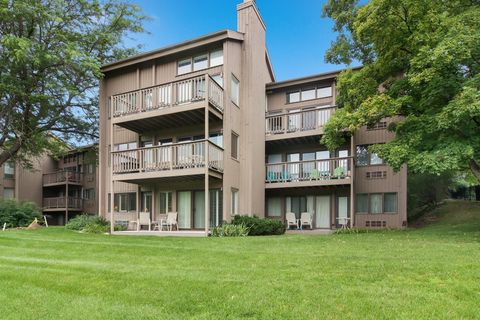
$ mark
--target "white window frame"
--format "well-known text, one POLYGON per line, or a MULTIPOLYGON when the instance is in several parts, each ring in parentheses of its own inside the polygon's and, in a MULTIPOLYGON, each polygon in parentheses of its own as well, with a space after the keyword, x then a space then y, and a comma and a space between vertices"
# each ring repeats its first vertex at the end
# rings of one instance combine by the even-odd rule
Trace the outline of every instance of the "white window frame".
POLYGON ((177 61, 177 75, 181 75, 186 74, 192 72, 193 67, 193 63, 192 58, 185 58, 187 59, 182 59, 177 61), (188 71, 184 71, 180 72, 180 65, 182 62, 186 62, 188 61, 189 63, 189 69, 188 71))
POLYGON ((238 108, 240 105, 240 82, 237 77, 233 74, 231 74, 231 81, 230 96, 232 103, 234 103, 238 108))
POLYGON ((231 214, 232 216, 240 214, 239 213, 239 207, 238 198, 239 190, 234 188, 233 188, 231 190, 231 214))

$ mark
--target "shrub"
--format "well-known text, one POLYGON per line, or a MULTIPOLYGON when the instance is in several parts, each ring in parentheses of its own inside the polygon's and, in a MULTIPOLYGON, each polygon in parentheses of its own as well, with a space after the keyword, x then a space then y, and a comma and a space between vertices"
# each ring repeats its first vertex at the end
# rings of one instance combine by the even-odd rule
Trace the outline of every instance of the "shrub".
POLYGON ((110 227, 111 226, 94 223, 89 223, 91 224, 87 224, 81 231, 87 233, 105 233, 109 231, 110 227))
POLYGON ((235 215, 232 224, 237 225, 242 225, 246 226, 249 230, 248 235, 254 236, 263 235, 279 235, 284 234, 286 229, 285 225, 282 221, 278 220, 268 219, 262 219, 258 217, 254 216, 245 216, 235 215))
POLYGON ((114 227, 114 231, 126 231, 128 229, 127 225, 121 224, 115 224, 114 227))
POLYGON ((66 228, 71 230, 80 231, 88 233, 101 233, 108 232, 109 228, 109 223, 105 218, 97 216, 85 214, 81 214, 69 220, 70 221, 66 224, 66 228))
POLYGON ((31 202, 19 202, 15 200, 9 199, 4 200, 0 200, 0 218, 1 228, 5 222, 8 228, 23 227, 28 226, 36 217, 41 223, 42 215, 41 211, 35 203, 31 202))
POLYGON ((215 237, 244 237, 248 235, 249 233, 249 228, 242 224, 223 224, 223 225, 215 227, 212 231, 212 236, 215 237))

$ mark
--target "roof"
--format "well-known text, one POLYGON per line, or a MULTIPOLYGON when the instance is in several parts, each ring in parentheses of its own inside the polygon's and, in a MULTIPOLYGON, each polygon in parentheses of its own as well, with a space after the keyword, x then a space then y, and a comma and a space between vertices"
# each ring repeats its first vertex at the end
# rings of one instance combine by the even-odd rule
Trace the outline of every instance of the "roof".
POLYGON ((150 60, 174 54, 186 50, 217 42, 228 39, 243 41, 243 34, 232 30, 225 29, 186 41, 165 47, 151 51, 142 53, 120 60, 107 64, 102 66, 102 71, 105 72, 111 71, 115 69, 120 68, 150 60))
MULTIPOLYGON (((295 78, 277 82, 273 82, 266 85, 266 90, 272 90, 287 87, 310 83, 312 82, 335 78, 343 71, 348 69, 341 69, 339 70, 331 71, 303 77, 295 78)), ((362 68, 361 65, 360 67, 350 68, 352 70, 358 70, 362 68)))

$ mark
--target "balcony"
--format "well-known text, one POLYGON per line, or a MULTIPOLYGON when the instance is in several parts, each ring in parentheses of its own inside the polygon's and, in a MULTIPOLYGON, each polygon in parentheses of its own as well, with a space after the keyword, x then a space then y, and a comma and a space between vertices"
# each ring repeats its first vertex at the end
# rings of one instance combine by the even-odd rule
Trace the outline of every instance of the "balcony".
POLYGON ((336 107, 329 107, 327 108, 323 108, 304 110, 286 113, 269 115, 266 116, 266 140, 276 140, 290 138, 295 138, 310 135, 322 134, 324 125, 335 111, 336 107))
POLYGON ((44 211, 63 211, 67 209, 67 204, 69 210, 77 210, 79 211, 83 209, 83 199, 75 197, 50 197, 48 198, 43 198, 43 207, 44 211))
POLYGON ((112 156, 113 166, 112 170, 114 180, 135 182, 135 180, 142 180, 156 178, 169 178, 181 176, 196 175, 204 175, 206 165, 220 178, 223 171, 223 149, 210 141, 206 140, 200 140, 193 142, 189 142, 119 151, 112 152, 112 156), (208 164, 206 164, 206 157, 205 150, 208 150, 208 164))
POLYGON ((318 160, 291 162, 284 162, 266 165, 266 189, 292 187, 304 187, 328 185, 335 185, 350 184, 352 174, 351 169, 353 166, 353 157, 345 157, 343 158, 334 158, 323 160, 318 160))
POLYGON ((81 184, 83 180, 83 175, 82 173, 70 171, 69 171, 62 170, 51 173, 43 174, 43 186, 49 186, 67 184, 65 183, 74 184, 81 184))
POLYGON ((111 97, 112 109, 112 122, 131 130, 138 132, 160 126, 163 127, 176 127, 180 123, 194 122, 202 123, 204 119, 203 114, 205 106, 205 102, 207 102, 211 112, 218 117, 222 117, 224 106, 223 88, 219 85, 207 74, 200 76, 146 88, 116 95, 111 97))

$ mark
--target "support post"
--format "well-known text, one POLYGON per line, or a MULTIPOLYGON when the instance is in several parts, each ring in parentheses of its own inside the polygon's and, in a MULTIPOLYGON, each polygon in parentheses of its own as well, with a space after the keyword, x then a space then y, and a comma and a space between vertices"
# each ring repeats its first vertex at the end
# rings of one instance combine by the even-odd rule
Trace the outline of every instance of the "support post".
MULTIPOLYGON (((110 135, 110 149, 106 152, 110 153, 108 155, 110 158, 110 232, 113 233, 114 231, 114 195, 115 197, 114 190, 113 170, 114 166, 114 159, 112 151, 114 147, 113 142, 114 142, 113 138, 115 126, 112 122, 111 126, 110 135)), ((108 204, 107 207, 108 209, 108 204)))
POLYGON ((350 162, 351 170, 350 168, 351 173, 350 182, 350 227, 352 228, 354 227, 355 211, 355 192, 354 187, 355 169, 354 152, 355 152, 354 148, 355 146, 354 141, 354 137, 352 134, 351 139, 351 155, 350 162))
POLYGON ((68 222, 69 210, 68 211, 69 202, 68 204, 69 196, 68 198, 69 190, 69 177, 70 179, 68 172, 66 175, 66 184, 65 191, 66 189, 65 202, 65 224, 69 223, 68 222))
MULTIPOLYGON (((205 143, 204 157, 205 179, 205 236, 208 236, 209 228, 210 220, 209 222, 210 211, 209 213, 210 208, 209 201, 209 104, 208 99, 205 99, 205 143)), ((208 80, 209 82, 208 75, 206 78, 206 82, 205 86, 208 92, 209 85, 208 80)), ((209 94, 207 91, 207 96, 209 94)))

